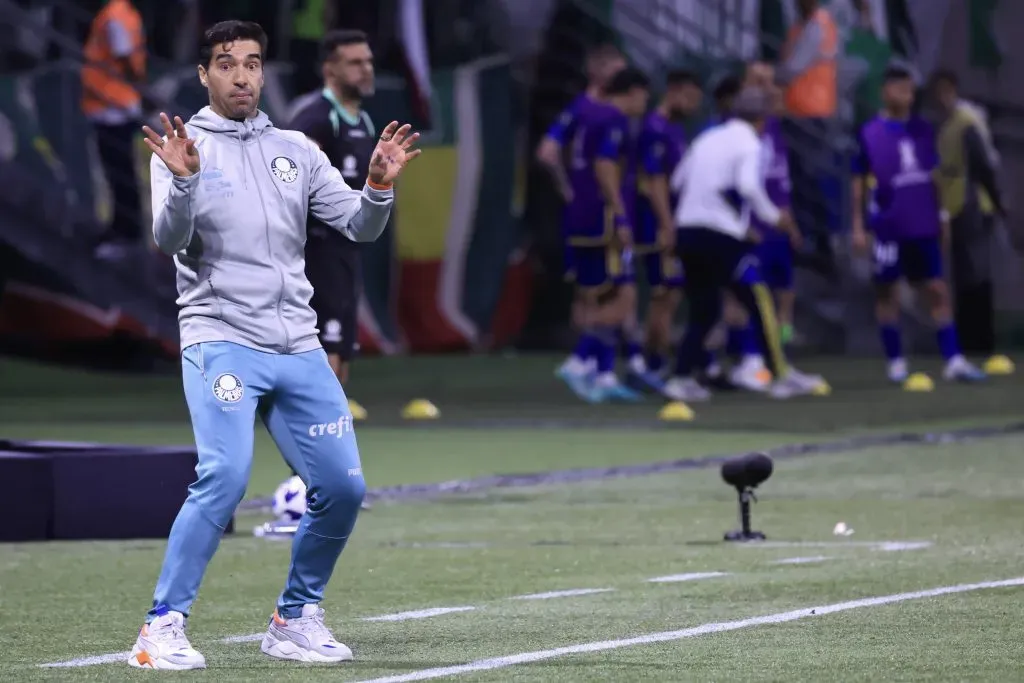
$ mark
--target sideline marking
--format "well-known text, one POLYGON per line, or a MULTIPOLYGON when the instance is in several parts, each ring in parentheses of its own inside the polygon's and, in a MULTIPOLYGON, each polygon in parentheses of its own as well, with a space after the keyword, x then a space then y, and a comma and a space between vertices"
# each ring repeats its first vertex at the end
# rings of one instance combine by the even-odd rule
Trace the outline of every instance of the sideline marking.
POLYGON ((879 545, 877 549, 884 552, 890 552, 909 551, 922 549, 932 546, 931 542, 927 541, 911 541, 907 542, 901 541, 895 541, 891 542, 885 542, 879 545))
POLYGON ((773 562, 773 564, 792 565, 815 563, 826 561, 833 558, 826 556, 809 556, 805 557, 794 557, 781 559, 773 562))
POLYGON ((668 583, 689 581, 728 576, 728 573, 720 572, 704 572, 700 573, 688 573, 649 578, 646 582, 655 583, 668 583))
POLYGON ((127 666, 127 659, 131 655, 131 651, 125 651, 75 659, 69 661, 40 664, 39 666, 45 668, 54 668, 81 667, 114 663, 121 662, 127 666))
POLYGON ((764 542, 738 544, 742 548, 864 548, 881 551, 898 551, 924 549, 933 546, 932 541, 762 541, 764 542))
POLYGON ((681 630, 653 633, 626 639, 599 641, 546 650, 521 653, 500 657, 480 660, 460 665, 420 670, 405 674, 366 680, 360 683, 400 683, 441 678, 476 672, 493 670, 572 655, 598 652, 640 645, 674 641, 757 626, 789 622, 813 616, 819 616, 867 607, 873 607, 913 600, 986 589, 1016 586, 1024 586, 1024 577, 1012 579, 942 587, 914 592, 854 600, 727 622, 711 623, 681 630))
POLYGON ((379 616, 362 618, 361 621, 380 622, 393 622, 417 619, 421 619, 450 613, 470 611, 477 608, 473 606, 460 606, 458 607, 442 607, 403 612, 394 614, 379 616))
POLYGON ((599 589, 573 589, 515 596, 508 599, 517 600, 539 600, 587 595, 598 593, 604 593, 616 590, 612 588, 601 588, 599 589))

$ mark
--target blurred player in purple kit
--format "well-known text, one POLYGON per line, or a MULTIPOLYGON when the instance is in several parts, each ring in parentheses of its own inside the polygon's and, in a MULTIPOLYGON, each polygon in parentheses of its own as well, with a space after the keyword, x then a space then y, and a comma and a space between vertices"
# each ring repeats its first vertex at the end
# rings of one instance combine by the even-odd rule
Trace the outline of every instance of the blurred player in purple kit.
POLYGON ((657 391, 661 389, 673 318, 680 301, 683 276, 680 261, 674 252, 675 230, 673 214, 676 197, 670 186, 670 177, 683 157, 687 143, 682 121, 700 107, 703 94, 695 75, 685 70, 676 70, 668 73, 665 93, 657 108, 645 118, 639 141, 640 176, 633 252, 637 262, 641 263, 651 291, 646 326, 646 354, 629 360, 630 379, 657 391))
POLYGON ((577 354, 580 358, 597 357, 596 376, 566 372, 564 366, 558 373, 578 395, 591 402, 611 400, 637 401, 640 396, 620 383, 615 372, 616 349, 619 332, 635 313, 635 294, 631 294, 632 277, 632 222, 637 174, 636 136, 632 134, 631 120, 645 113, 649 96, 649 81, 642 72, 628 67, 617 74, 606 87, 609 109, 606 115, 593 123, 579 127, 571 145, 570 178, 573 198, 567 209, 568 240, 576 270, 575 280, 588 313, 577 354))
POLYGON ((871 248, 877 292, 876 311, 882 343, 888 362, 887 374, 891 381, 902 383, 908 379, 908 366, 903 352, 899 321, 900 306, 898 284, 902 278, 915 285, 925 297, 935 324, 939 348, 946 361, 942 376, 948 380, 974 381, 984 379, 984 374, 967 361, 961 352, 954 323, 948 289, 943 277, 942 250, 948 231, 948 218, 941 211, 934 175, 939 165, 933 126, 911 113, 915 90, 914 77, 905 69, 891 66, 885 74, 883 88, 883 112, 861 128, 859 136, 860 152, 855 162, 853 190, 854 207, 852 242, 854 249, 864 252, 871 248))
MULTIPOLYGON (((601 45, 590 51, 586 57, 587 87, 554 122, 538 146, 536 158, 550 173, 567 206, 562 221, 562 233, 564 248, 564 274, 567 280, 575 280, 575 269, 572 259, 572 250, 569 245, 568 205, 574 198, 567 167, 571 163, 567 153, 579 130, 603 118, 609 111, 605 98, 604 88, 612 77, 627 66, 621 51, 610 45, 601 45)), ((587 354, 594 346, 584 331, 589 325, 587 318, 591 314, 578 292, 573 304, 572 316, 574 325, 581 335, 574 352, 557 371, 558 376, 567 381, 578 395, 584 391, 588 378, 596 369, 596 357, 587 354)))

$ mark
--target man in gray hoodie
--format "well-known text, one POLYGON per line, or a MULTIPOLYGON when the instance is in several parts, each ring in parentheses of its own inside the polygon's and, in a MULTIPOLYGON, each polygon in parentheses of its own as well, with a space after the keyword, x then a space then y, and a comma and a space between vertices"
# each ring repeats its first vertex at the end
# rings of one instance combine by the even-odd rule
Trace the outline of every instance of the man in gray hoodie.
POLYGON ((211 102, 186 124, 161 114, 164 137, 145 126, 146 142, 154 154, 151 165, 154 235, 159 248, 175 257, 184 386, 198 449, 197 478, 172 528, 152 605, 128 661, 134 668, 204 669, 206 659, 189 644, 184 626, 206 568, 246 488, 252 461, 254 420, 258 413, 284 456, 307 485, 310 502, 293 541, 291 568, 260 649, 272 657, 309 662, 336 662, 352 659, 351 649, 336 640, 325 625, 319 601, 354 525, 366 489, 346 397, 320 345, 303 262, 307 213, 355 241, 374 241, 384 229, 393 203, 392 182, 419 151, 411 148, 418 136, 394 121, 385 128, 373 153, 365 186, 360 191, 349 187, 321 150, 300 132, 278 130, 258 108, 267 36, 258 24, 228 20, 206 31, 198 73, 211 102))

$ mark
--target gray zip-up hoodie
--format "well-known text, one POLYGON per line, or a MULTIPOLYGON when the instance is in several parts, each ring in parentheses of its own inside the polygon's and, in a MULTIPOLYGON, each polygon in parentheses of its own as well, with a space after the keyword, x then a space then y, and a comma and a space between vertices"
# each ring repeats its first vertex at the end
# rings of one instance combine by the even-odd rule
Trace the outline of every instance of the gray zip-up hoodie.
POLYGON ((176 265, 181 349, 198 342, 227 341, 272 353, 299 353, 320 348, 315 314, 309 304, 313 290, 305 274, 304 248, 306 237, 307 212, 355 241, 373 241, 383 232, 391 209, 394 193, 365 187, 361 191, 350 188, 320 149, 299 132, 276 129, 263 112, 243 122, 225 119, 206 106, 187 123, 188 135, 195 139, 200 158, 200 172, 188 177, 175 177, 155 154, 151 163, 153 230, 158 247, 173 256, 176 265))

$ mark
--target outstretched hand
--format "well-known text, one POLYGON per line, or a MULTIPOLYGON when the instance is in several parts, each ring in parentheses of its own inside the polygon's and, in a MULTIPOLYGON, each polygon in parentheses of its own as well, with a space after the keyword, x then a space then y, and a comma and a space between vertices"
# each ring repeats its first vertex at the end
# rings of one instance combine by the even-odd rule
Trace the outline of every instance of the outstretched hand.
POLYGON ((411 127, 408 123, 399 127, 398 121, 392 121, 384 130, 372 155, 369 170, 369 180, 375 184, 384 185, 390 185, 399 175, 408 162, 420 155, 423 150, 411 148, 419 137, 419 133, 410 133, 411 127))
POLYGON ((198 173, 200 168, 200 158, 195 146, 195 140, 189 138, 181 117, 175 116, 173 126, 170 119, 165 113, 160 113, 160 119, 165 133, 166 139, 157 134, 153 129, 148 126, 141 127, 146 137, 145 142, 151 151, 161 159, 168 169, 176 176, 187 177, 198 173))

